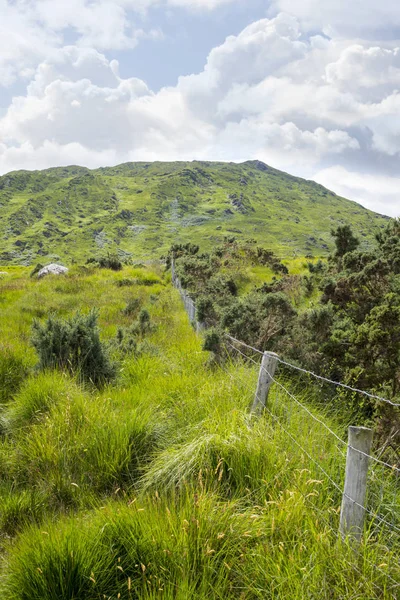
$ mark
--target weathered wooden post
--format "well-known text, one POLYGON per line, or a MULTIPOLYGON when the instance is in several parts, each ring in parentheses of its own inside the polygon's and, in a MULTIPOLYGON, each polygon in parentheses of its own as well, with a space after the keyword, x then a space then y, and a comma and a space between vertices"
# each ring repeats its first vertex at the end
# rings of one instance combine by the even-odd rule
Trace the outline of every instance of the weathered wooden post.
POLYGON ((273 380, 278 361, 278 355, 271 352, 264 352, 261 364, 256 392, 251 411, 252 414, 256 413, 259 414, 265 409, 269 391, 273 380))
POLYGON ((340 533, 343 537, 350 536, 356 541, 360 541, 362 536, 365 516, 365 503, 367 487, 367 478, 369 462, 369 457, 371 450, 373 432, 370 428, 350 426, 348 432, 348 444, 346 466, 345 482, 340 515, 340 533))
POLYGON ((175 279, 175 260, 172 256, 171 263, 171 271, 172 283, 175 287, 176 284, 175 279))

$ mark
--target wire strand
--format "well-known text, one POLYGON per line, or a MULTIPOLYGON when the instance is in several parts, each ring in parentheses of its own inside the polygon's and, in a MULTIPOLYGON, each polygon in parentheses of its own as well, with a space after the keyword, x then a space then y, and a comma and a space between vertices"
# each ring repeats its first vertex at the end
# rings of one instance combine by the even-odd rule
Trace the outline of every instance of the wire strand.
MULTIPOLYGON (((296 366, 277 357, 278 362, 286 366, 309 375, 324 382, 332 384, 338 387, 342 387, 351 391, 365 395, 365 396, 391 405, 395 407, 400 407, 400 403, 397 403, 382 397, 348 385, 319 375, 313 372, 300 367, 296 366)), ((224 335, 229 339, 263 356, 264 352, 263 352, 225 333, 224 335)))
MULTIPOLYGON (((329 475, 321 465, 311 456, 283 426, 278 417, 274 415, 265 405, 265 409, 280 426, 283 430, 292 440, 323 473, 340 493, 356 505, 361 508, 374 519, 386 525, 391 529, 394 529, 400 533, 400 528, 394 524, 368 509, 367 507, 355 501, 347 495, 329 475)), ((295 397, 262 366, 261 367, 267 374, 273 382, 280 386, 282 390, 290 396, 297 404, 303 408, 305 408, 303 404, 298 401, 295 397)), ((308 414, 314 418, 320 423, 341 442, 345 444, 345 442, 327 426, 321 421, 312 415, 312 413, 306 409, 308 414)), ((248 359, 241 351, 231 346, 233 348, 238 351, 241 355, 248 359)), ((374 458, 369 455, 361 452, 359 452, 370 458, 374 458)), ((359 450, 351 446, 347 446, 355 451, 359 450)), ((257 364, 255 360, 250 358, 253 363, 257 364)))

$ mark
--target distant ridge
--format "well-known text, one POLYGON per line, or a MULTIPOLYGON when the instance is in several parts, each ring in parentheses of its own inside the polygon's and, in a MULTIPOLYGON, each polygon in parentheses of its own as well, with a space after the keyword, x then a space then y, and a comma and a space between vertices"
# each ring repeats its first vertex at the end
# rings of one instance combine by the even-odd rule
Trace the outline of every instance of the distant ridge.
POLYGON ((158 257, 174 242, 196 242, 206 248, 218 243, 226 236, 235 236, 239 239, 252 239, 282 255, 297 253, 317 256, 326 254, 331 246, 330 230, 344 223, 351 224, 365 247, 369 245, 374 234, 385 225, 389 218, 367 210, 355 202, 340 197, 315 182, 295 177, 273 168, 258 160, 250 160, 240 164, 205 161, 181 162, 135 162, 91 170, 80 166, 57 167, 39 171, 15 171, 0 177, 0 264, 30 264, 51 260, 78 261, 110 251, 135 259, 158 257))

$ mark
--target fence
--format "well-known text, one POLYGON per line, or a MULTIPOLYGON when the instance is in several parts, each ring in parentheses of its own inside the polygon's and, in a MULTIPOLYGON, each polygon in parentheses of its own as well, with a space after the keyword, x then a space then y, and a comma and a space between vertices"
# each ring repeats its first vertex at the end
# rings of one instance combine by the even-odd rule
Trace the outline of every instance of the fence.
POLYGON ((176 275, 174 258, 172 259, 171 266, 172 278, 172 282, 174 286, 179 292, 184 305, 185 310, 188 316, 190 321, 193 325, 197 333, 200 333, 205 330, 205 325, 197 320, 196 309, 195 303, 188 293, 182 286, 180 281, 177 275, 176 275))
MULTIPOLYGON (((391 572, 398 567, 400 546, 400 457, 396 464, 391 464, 374 455, 371 450, 373 433, 371 429, 362 427, 349 427, 347 441, 343 439, 289 389, 275 374, 279 365, 297 372, 305 373, 319 381, 339 387, 398 408, 400 404, 384 398, 321 376, 284 361, 276 353, 262 352, 225 333, 227 347, 231 356, 235 355, 259 367, 258 381, 251 408, 253 418, 265 411, 293 445, 299 449, 310 467, 331 490, 332 506, 329 515, 319 509, 311 493, 303 496, 326 526, 333 528, 332 516, 339 521, 336 525, 340 537, 355 542, 360 542, 363 536, 384 547, 392 558, 383 564, 371 563, 370 567, 377 571, 386 588, 396 597, 400 597, 400 581, 391 572), (306 448, 304 437, 298 436, 292 416, 297 413, 297 427, 314 427, 306 448), (261 356, 261 364, 255 360, 255 356, 261 356), (321 437, 315 435, 316 426, 321 437), (329 453, 324 453, 329 442, 329 453), (275 389, 275 400, 271 394, 275 389)), ((175 273, 175 266, 172 262, 173 283, 180 293, 190 320, 200 332, 205 326, 197 322, 194 302, 182 287, 175 273)), ((244 383, 238 379, 238 386, 244 383)), ((236 377, 230 372, 231 377, 236 377)))
MULTIPOLYGON (((303 371, 314 377, 396 407, 400 404, 319 376, 282 360, 274 353, 262 352, 225 333, 227 345, 231 352, 258 366, 259 370, 258 382, 251 408, 251 414, 255 416, 265 411, 271 419, 284 433, 293 445, 299 449, 305 458, 307 466, 313 470, 331 491, 332 501, 332 514, 336 515, 340 505, 340 516, 337 525, 340 537, 348 539, 352 542, 360 542, 363 536, 376 542, 389 551, 392 559, 382 564, 371 564, 396 598, 400 593, 400 581, 390 571, 398 567, 400 548, 400 469, 398 464, 390 464, 371 452, 373 430, 362 427, 349 427, 347 442, 343 439, 289 389, 275 374, 280 363, 295 371, 303 371), (299 432, 301 427, 310 427, 313 422, 321 437, 315 435, 315 428, 307 446, 299 432), (261 355, 261 365, 255 360, 254 355, 261 355), (329 443, 329 460, 324 451, 329 443), (297 411, 297 421, 292 417, 297 411)), ((321 512, 312 496, 305 497, 329 528, 334 526, 321 512)))

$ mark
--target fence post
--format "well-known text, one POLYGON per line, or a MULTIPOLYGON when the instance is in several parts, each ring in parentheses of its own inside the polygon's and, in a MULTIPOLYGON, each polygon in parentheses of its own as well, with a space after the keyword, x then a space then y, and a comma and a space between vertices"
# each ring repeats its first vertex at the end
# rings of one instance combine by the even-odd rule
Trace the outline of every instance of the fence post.
POLYGON ((173 285, 175 285, 175 260, 172 256, 171 263, 171 277, 173 285))
POLYGON ((339 531, 343 538, 349 535, 356 541, 360 541, 362 536, 365 514, 365 510, 364 506, 367 488, 367 476, 372 442, 373 432, 371 429, 363 427, 349 427, 348 434, 348 444, 346 466, 345 482, 341 508, 339 531))
POLYGON ((278 361, 278 355, 271 352, 264 352, 259 373, 257 388, 251 411, 252 414, 256 413, 260 414, 265 409, 269 391, 274 376, 278 361))

